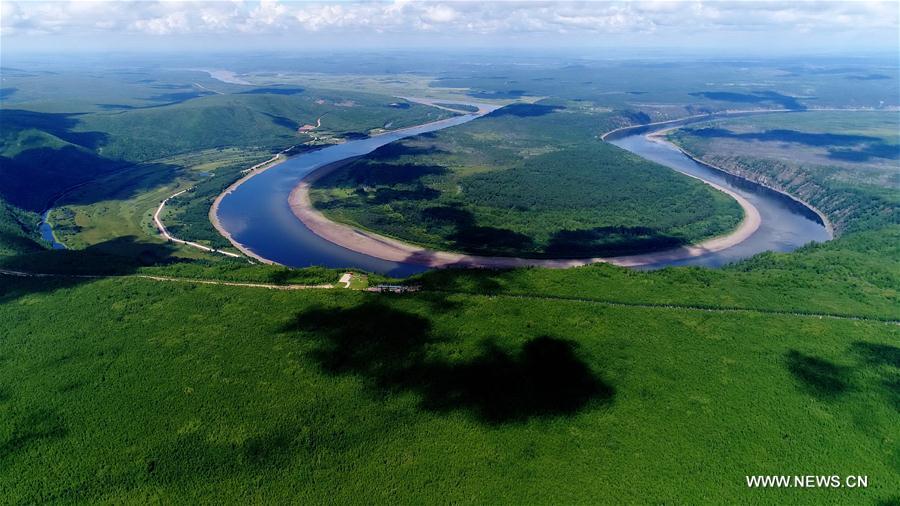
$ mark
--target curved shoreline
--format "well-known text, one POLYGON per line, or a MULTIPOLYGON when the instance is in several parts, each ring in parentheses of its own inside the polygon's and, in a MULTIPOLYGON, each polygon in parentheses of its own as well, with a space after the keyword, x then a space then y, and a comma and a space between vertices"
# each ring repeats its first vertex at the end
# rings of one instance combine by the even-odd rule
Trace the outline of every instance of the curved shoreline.
MULTIPOLYGON (((602 262, 628 267, 643 267, 687 260, 729 249, 747 240, 761 227, 760 211, 740 194, 697 176, 669 167, 670 169, 700 180, 735 199, 744 211, 744 217, 735 229, 726 234, 710 238, 695 244, 659 251, 625 256, 607 257, 550 259, 483 256, 433 250, 329 220, 311 205, 309 189, 314 181, 355 158, 349 157, 317 168, 304 176, 288 195, 288 202, 292 214, 301 221, 308 231, 334 246, 379 260, 428 268, 457 267, 506 268, 536 266, 552 268, 564 268, 602 262)), ((655 136, 649 140, 664 143, 677 150, 695 162, 708 168, 746 181, 789 197, 817 215, 830 238, 834 237, 832 224, 820 210, 786 192, 735 174, 702 161, 669 142, 655 136)), ((601 140, 619 132, 668 124, 675 128, 681 127, 683 123, 725 116, 793 112, 792 110, 733 110, 722 113, 697 115, 690 117, 613 129, 601 135, 601 140)), ((210 219, 223 236, 244 253, 266 263, 278 263, 258 256, 239 243, 221 226, 216 217, 218 205, 224 196, 237 188, 239 184, 261 171, 254 171, 232 185, 217 197, 210 212, 210 219)), ((643 134, 649 137, 661 131, 657 130, 643 134)), ((485 111, 480 110, 475 116, 483 115, 485 111)))
POLYGON ((271 158, 252 167, 246 170, 246 174, 242 177, 230 185, 215 198, 208 213, 208 217, 214 228, 224 237, 237 249, 247 256, 265 264, 273 265, 277 263, 260 256, 254 253, 248 248, 234 239, 231 235, 221 224, 217 216, 219 207, 221 200, 236 189, 242 184, 254 176, 278 165, 289 158, 283 154, 294 147, 293 146, 278 153, 271 158))
MULTIPOLYGON (((218 210, 222 200, 249 179, 278 165, 291 158, 284 154, 297 146, 296 145, 285 149, 268 159, 245 170, 246 174, 230 185, 215 198, 208 213, 208 217, 214 228, 236 248, 245 255, 262 263, 272 265, 282 265, 263 257, 255 253, 246 246, 235 239, 231 234, 221 223, 218 218, 218 210)), ((370 137, 374 137, 400 132, 448 120, 457 116, 452 116, 449 118, 445 118, 428 123, 378 132, 370 137)), ((479 110, 474 115, 482 116, 498 108, 487 104, 478 104, 479 110)), ((345 159, 333 163, 344 163, 349 159, 345 159)), ((459 114, 458 116, 465 116, 465 114, 459 114)))
POLYGON ((669 145, 696 163, 710 168, 728 175, 748 181, 789 198, 814 212, 820 219, 828 234, 833 239, 834 237, 834 228, 832 223, 825 213, 812 204, 785 191, 774 187, 759 181, 755 181, 700 159, 677 144, 664 138, 664 134, 681 127, 677 126, 647 134, 647 138, 655 142, 660 142, 669 145))
POLYGON ((692 258, 729 248, 746 240, 760 227, 761 219, 758 209, 737 193, 695 176, 688 175, 734 198, 742 208, 744 217, 738 226, 728 234, 708 239, 696 244, 661 251, 625 256, 564 259, 549 259, 483 256, 432 250, 332 221, 313 207, 309 195, 309 189, 314 182, 344 165, 349 160, 343 160, 319 168, 306 175, 290 194, 289 203, 292 212, 309 230, 326 240, 347 249, 387 261, 409 263, 434 268, 458 267, 499 268, 530 267, 565 268, 586 265, 594 263, 607 263, 627 267, 637 267, 692 258))

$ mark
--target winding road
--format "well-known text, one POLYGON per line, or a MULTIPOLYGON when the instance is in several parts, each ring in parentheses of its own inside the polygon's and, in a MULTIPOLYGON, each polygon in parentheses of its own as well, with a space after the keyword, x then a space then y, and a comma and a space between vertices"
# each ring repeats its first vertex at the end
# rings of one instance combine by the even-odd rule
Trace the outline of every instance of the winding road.
POLYGON ((163 210, 168 201, 191 190, 193 188, 187 188, 171 195, 162 201, 155 212, 153 217, 154 223, 159 232, 166 240, 185 245, 208 252, 221 254, 227 256, 235 258, 241 258, 241 255, 209 247, 198 243, 180 239, 171 235, 165 226, 160 217, 163 210))

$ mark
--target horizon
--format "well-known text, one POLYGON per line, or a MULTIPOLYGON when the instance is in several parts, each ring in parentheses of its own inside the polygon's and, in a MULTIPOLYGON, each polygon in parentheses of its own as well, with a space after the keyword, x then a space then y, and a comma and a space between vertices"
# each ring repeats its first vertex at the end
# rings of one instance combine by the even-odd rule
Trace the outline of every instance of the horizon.
POLYGON ((897 54, 897 31, 900 26, 900 4, 893 2, 733 2, 717 1, 695 2, 472 2, 464 1, 322 2, 264 0, 247 2, 65 1, 3 1, 1 33, 4 55, 54 53, 96 53, 115 48, 115 52, 140 53, 276 52, 363 51, 460 51, 499 50, 553 52, 627 51, 666 54, 689 52, 707 54, 788 55, 876 53, 897 54))

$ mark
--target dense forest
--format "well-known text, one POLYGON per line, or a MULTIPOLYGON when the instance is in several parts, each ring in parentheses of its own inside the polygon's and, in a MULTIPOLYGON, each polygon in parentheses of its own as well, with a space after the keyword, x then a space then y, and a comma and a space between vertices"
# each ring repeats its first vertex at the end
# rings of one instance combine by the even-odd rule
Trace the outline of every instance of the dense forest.
POLYGON ((661 166, 646 161, 597 138, 612 123, 610 114, 594 114, 579 104, 538 103, 510 105, 467 124, 391 144, 314 182, 312 194, 314 204, 330 218, 435 249, 490 255, 538 257, 583 257, 626 254, 665 249, 730 232, 741 219, 741 209, 731 198, 703 184, 661 166))

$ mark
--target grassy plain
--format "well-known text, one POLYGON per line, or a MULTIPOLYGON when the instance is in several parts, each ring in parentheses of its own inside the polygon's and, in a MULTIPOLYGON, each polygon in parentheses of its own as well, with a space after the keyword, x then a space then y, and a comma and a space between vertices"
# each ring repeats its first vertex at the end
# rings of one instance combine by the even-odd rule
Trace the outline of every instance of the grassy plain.
MULTIPOLYGON (((0 288, 0 319, 7 322, 0 345, 0 445, 0 488, 11 502, 218 502, 222 501, 389 502, 593 503, 615 497, 620 502, 681 503, 786 502, 790 503, 896 501, 897 403, 897 325, 746 312, 737 314, 660 308, 619 307, 579 301, 422 293, 398 298, 344 291, 292 292, 173 284, 124 279, 61 285, 55 280, 14 280, 0 288), (744 475, 806 473, 868 474, 869 489, 748 490, 744 475)), ((600 282, 591 287, 597 293, 617 288, 600 282)))

